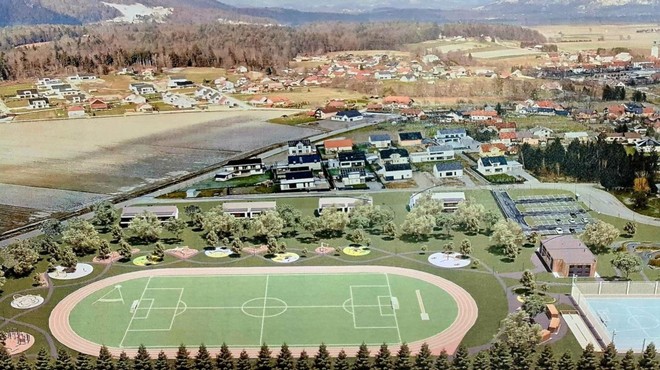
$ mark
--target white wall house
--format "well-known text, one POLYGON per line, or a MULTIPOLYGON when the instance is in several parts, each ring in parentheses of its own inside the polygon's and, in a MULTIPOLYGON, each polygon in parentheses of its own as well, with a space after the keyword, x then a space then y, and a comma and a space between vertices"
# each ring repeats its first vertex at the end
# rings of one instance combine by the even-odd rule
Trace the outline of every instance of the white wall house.
POLYGON ((408 163, 404 163, 400 164, 385 164, 384 169, 383 176, 386 181, 391 181, 408 179, 412 178, 412 166, 408 163))
POLYGON ((510 171, 508 163, 505 157, 501 156, 495 157, 483 157, 478 160, 477 165, 477 171, 486 176, 490 175, 506 173, 510 171))
POLYGON ((436 178, 444 178, 459 177, 463 176, 463 166, 460 162, 454 161, 450 161, 446 162, 441 162, 436 164, 433 168, 433 173, 436 178))
POLYGON ((438 146, 434 146, 428 147, 426 151, 413 153, 410 154, 410 158, 412 163, 432 162, 451 160, 455 158, 455 151, 451 146, 447 145, 442 145, 438 146))

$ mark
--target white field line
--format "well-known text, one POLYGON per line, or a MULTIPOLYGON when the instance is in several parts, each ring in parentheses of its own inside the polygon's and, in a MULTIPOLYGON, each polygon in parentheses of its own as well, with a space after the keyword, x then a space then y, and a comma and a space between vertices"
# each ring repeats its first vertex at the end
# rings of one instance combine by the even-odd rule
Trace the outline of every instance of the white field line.
POLYGON ((416 290, 416 294, 418 302, 419 307, 422 315, 426 314, 425 306, 424 305, 421 294, 420 290, 416 290))
POLYGON ((262 319, 261 326, 259 343, 263 343, 263 334, 266 315, 265 317, 267 306, 268 293, 269 279, 269 275, 266 275, 266 284, 264 296, 264 301, 262 315, 262 319))
MULTIPOLYGON (((133 313, 133 314, 129 323, 119 344, 119 348, 123 348, 123 343, 125 339, 133 321, 138 310, 136 309, 133 313)), ((146 284, 140 297, 139 302, 142 301, 143 298, 146 292, 148 286, 152 278, 152 276, 150 276, 146 284)), ((138 302, 138 306, 139 308, 139 304, 138 302)))
MULTIPOLYGON (((399 340, 399 343, 403 343, 401 336, 400 329, 398 323, 398 319, 396 314, 396 310, 393 310, 395 322, 399 340)), ((386 272, 385 275, 389 292, 391 298, 392 297, 393 297, 390 283, 389 278, 389 276, 386 272)))

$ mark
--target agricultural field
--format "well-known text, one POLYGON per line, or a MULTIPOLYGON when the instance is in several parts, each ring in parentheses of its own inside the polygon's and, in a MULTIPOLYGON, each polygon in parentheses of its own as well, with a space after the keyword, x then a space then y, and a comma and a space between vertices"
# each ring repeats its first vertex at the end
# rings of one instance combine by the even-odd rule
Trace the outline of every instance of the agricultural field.
POLYGON ((484 59, 492 59, 513 58, 523 56, 535 55, 539 55, 542 53, 536 50, 520 48, 501 48, 499 49, 483 51, 473 52, 471 54, 473 58, 484 59))
POLYGON ((660 34, 656 33, 636 33, 637 30, 658 27, 654 24, 643 24, 629 25, 619 24, 615 25, 595 24, 585 24, 581 25, 569 24, 563 25, 548 25, 532 27, 551 39, 560 37, 560 31, 565 39, 573 39, 577 40, 588 39, 592 41, 564 42, 556 43, 560 51, 572 51, 587 50, 601 48, 609 49, 617 47, 631 48, 635 51, 646 55, 650 55, 650 49, 653 41, 660 39, 660 34), (603 37, 603 41, 598 41, 599 37, 603 37))
POLYGON ((260 94, 233 94, 235 98, 245 101, 261 98, 261 96, 274 97, 282 97, 290 99, 295 104, 302 104, 305 108, 310 108, 324 107, 331 99, 341 99, 349 102, 356 102, 362 104, 366 104, 367 100, 364 94, 345 89, 341 89, 321 87, 310 87, 308 88, 296 88, 291 91, 282 91, 260 94))

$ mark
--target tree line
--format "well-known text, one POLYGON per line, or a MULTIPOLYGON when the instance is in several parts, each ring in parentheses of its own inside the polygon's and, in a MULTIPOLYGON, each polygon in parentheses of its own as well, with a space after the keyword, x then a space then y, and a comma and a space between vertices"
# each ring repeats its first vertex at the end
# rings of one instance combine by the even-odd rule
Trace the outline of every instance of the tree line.
POLYGON ((626 92, 625 87, 621 86, 615 86, 613 89, 610 85, 605 85, 602 92, 602 100, 606 101, 617 100, 626 100, 626 92))
POLYGON ((649 192, 656 192, 654 176, 658 168, 658 154, 643 155, 637 152, 628 155, 624 146, 618 143, 608 143, 601 139, 594 142, 583 143, 576 139, 565 148, 558 137, 549 143, 545 150, 539 147, 535 148, 525 143, 520 148, 519 159, 526 169, 538 175, 547 174, 563 175, 571 177, 583 182, 598 182, 607 189, 624 188, 633 188, 636 179, 646 179, 649 186, 649 192))
POLYGON ((285 343, 276 355, 266 344, 261 346, 257 356, 252 359, 244 349, 236 358, 224 343, 216 356, 212 356, 205 345, 201 345, 193 356, 184 345, 180 345, 175 356, 172 360, 162 351, 154 358, 142 344, 135 355, 132 359, 124 352, 115 360, 106 346, 101 347, 97 358, 93 359, 81 352, 73 358, 65 349, 58 349, 56 358, 52 360, 44 348, 39 351, 34 361, 30 361, 23 352, 14 361, 4 346, 0 346, 0 369, 5 370, 533 370, 657 370, 659 365, 655 346, 651 342, 640 356, 635 356, 631 349, 622 357, 618 356, 615 346, 611 343, 601 355, 597 354, 592 344, 587 345, 577 360, 568 351, 557 357, 551 346, 545 346, 539 351, 531 351, 524 355, 525 361, 515 357, 507 343, 497 342, 488 349, 479 352, 472 357, 465 346, 461 345, 451 358, 444 350, 439 356, 433 356, 427 344, 423 344, 415 357, 405 343, 394 353, 383 343, 373 357, 367 346, 362 343, 353 359, 349 359, 347 353, 342 349, 336 357, 331 357, 326 345, 321 344, 315 354, 309 354, 304 350, 296 357, 285 343))

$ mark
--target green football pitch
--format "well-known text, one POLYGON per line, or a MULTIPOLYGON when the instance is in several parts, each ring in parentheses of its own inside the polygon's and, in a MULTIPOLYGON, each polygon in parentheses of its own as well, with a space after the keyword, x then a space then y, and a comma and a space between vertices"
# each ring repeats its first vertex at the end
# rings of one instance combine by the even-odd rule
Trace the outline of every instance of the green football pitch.
POLYGON ((293 347, 318 346, 321 342, 331 346, 357 346, 363 342, 372 345, 420 341, 435 335, 450 327, 457 318, 458 304, 451 295, 436 285, 416 278, 387 273, 331 273, 296 274, 276 273, 259 275, 214 275, 138 277, 96 290, 74 305, 69 315, 69 325, 76 335, 90 342, 123 349, 131 349, 143 344, 148 348, 173 348, 183 343, 192 347, 203 343, 210 347, 218 347, 223 343, 236 347, 253 348, 265 343, 275 346, 286 342, 293 347))

